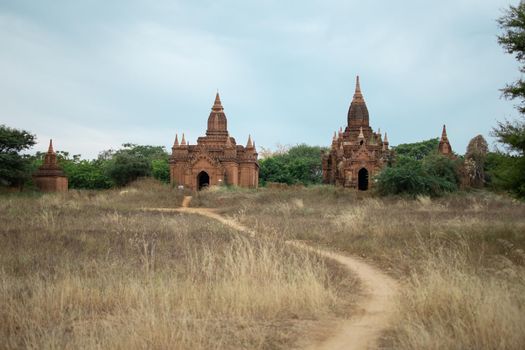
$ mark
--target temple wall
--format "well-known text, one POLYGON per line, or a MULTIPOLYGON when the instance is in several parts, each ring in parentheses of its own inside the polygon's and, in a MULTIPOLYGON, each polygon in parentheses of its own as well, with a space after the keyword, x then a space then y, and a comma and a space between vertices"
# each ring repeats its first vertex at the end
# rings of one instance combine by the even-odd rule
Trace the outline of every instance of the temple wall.
POLYGON ((244 163, 240 165, 239 173, 240 175, 239 184, 241 187, 252 188, 258 188, 258 166, 254 163, 244 163))
POLYGON ((38 189, 43 192, 68 192, 68 181, 67 177, 63 176, 40 176, 38 177, 34 176, 33 180, 38 189))
POLYGON ((170 178, 171 184, 175 186, 182 185, 186 188, 193 190, 198 190, 198 176, 201 171, 205 171, 209 177, 209 182, 210 186, 223 185, 228 185, 245 187, 250 188, 257 188, 259 179, 258 168, 257 163, 243 163, 240 165, 236 162, 226 162, 222 163, 218 166, 209 163, 209 161, 203 160, 193 165, 193 167, 188 168, 185 162, 170 164, 170 178))
POLYGON ((182 166, 179 164, 170 164, 170 183, 174 186, 184 185, 184 176, 182 166))
POLYGON ((225 181, 227 185, 238 186, 239 184, 239 167, 237 163, 229 162, 228 163, 224 163, 224 165, 226 172, 226 177, 225 181))

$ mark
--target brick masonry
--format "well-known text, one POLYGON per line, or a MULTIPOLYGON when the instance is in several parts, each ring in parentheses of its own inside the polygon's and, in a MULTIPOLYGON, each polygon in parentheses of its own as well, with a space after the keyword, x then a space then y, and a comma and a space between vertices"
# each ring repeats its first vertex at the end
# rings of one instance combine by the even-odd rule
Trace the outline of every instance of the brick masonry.
POLYGON ((229 185, 250 188, 257 188, 259 179, 259 171, 258 156, 255 145, 250 136, 246 146, 237 145, 235 139, 229 135, 227 127, 227 120, 218 92, 209 116, 206 136, 199 137, 196 145, 189 145, 183 133, 180 144, 177 135, 172 149, 172 154, 170 158, 170 177, 172 185, 181 186, 194 190, 199 190, 208 186, 221 185, 229 185))

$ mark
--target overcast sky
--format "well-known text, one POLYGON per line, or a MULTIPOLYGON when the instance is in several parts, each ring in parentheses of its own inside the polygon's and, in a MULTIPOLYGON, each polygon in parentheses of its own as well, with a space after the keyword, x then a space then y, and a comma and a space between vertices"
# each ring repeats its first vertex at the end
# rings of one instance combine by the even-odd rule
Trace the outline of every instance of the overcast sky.
POLYGON ((56 149, 92 158, 102 151, 128 142, 171 147, 175 134, 184 132, 191 145, 205 132, 208 115, 218 88, 227 115, 230 134, 244 145, 250 133, 257 145, 272 148, 277 144, 295 144, 330 145, 333 131, 346 124, 347 110, 353 94, 356 75, 360 75, 362 89, 370 114, 371 127, 387 131, 391 145, 438 137, 444 123, 454 150, 463 155, 469 139, 479 134, 486 136, 498 120, 515 117, 514 103, 501 98, 500 88, 519 77, 516 61, 498 46, 496 37, 499 32, 496 20, 508 6, 519 1, 499 0, 382 0, 372 1, 336 0, 196 1, 96 0, 70 1, 0 0, 0 124, 28 130, 36 134, 39 142, 33 150, 46 150, 49 138, 53 138, 56 149))

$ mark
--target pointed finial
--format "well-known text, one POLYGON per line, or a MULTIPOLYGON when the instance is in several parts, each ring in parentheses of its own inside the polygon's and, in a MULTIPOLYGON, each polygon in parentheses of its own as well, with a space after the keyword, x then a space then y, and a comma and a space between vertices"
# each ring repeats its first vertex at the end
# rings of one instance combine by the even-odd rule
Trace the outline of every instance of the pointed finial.
POLYGON ((52 143, 52 139, 50 139, 48 150, 48 153, 54 153, 53 145, 52 143))
POLYGON ((441 140, 443 141, 448 139, 446 130, 446 126, 444 123, 442 131, 441 140))
POLYGON ((186 145, 185 135, 183 132, 182 137, 181 144, 179 145, 184 146, 186 145))
POLYGON ((387 143, 387 145, 389 141, 388 140, 387 133, 385 132, 384 140, 383 143, 387 143))
POLYGON ((212 110, 217 111, 222 111, 223 109, 222 103, 221 102, 219 92, 217 88, 217 91, 213 107, 212 106, 212 110))
POLYGON ((354 101, 358 100, 359 101, 364 100, 363 97, 361 90, 360 84, 360 80, 359 76, 356 77, 356 81, 355 92, 353 98, 354 101))
POLYGON ((253 144, 252 142, 251 135, 249 135, 248 141, 246 147, 247 148, 253 148, 253 144))
POLYGON ((177 147, 179 146, 178 135, 177 133, 175 138, 174 145, 176 147, 177 147))
POLYGON ((378 132, 377 132, 380 136, 381 134, 381 130, 382 129, 378 128, 378 132))
POLYGON ((337 134, 335 130, 333 136, 333 140, 334 142, 337 138, 337 134))

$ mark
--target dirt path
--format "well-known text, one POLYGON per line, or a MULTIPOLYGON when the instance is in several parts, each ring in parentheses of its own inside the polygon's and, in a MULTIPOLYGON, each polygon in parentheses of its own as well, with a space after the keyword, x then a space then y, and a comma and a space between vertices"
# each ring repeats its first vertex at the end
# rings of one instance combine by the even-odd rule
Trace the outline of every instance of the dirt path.
POLYGON ((334 260, 344 266, 360 279, 366 293, 365 297, 358 306, 362 311, 362 314, 354 316, 350 319, 343 321, 337 332, 323 343, 310 346, 308 349, 336 350, 341 349, 349 350, 352 349, 373 349, 377 348, 377 341, 380 336, 382 331, 387 328, 394 311, 394 300, 398 290, 398 285, 396 281, 379 270, 359 258, 339 254, 323 249, 317 249, 301 242, 293 241, 289 243, 297 247, 314 251, 321 255, 334 260))
MULTIPOLYGON (((286 243, 301 249, 309 250, 336 261, 345 267, 360 279, 366 295, 357 307, 361 312, 350 319, 341 322, 340 326, 333 335, 322 343, 310 345, 307 349, 335 350, 372 349, 377 348, 377 342, 383 330, 388 327, 394 311, 394 300, 399 288, 396 281, 379 270, 359 258, 339 254, 327 250, 315 248, 298 241, 287 241, 286 243)), ((242 232, 255 236, 255 232, 233 220, 224 217, 218 214, 212 209, 182 207, 175 209, 169 208, 150 209, 155 211, 170 212, 176 212, 196 214, 211 218, 242 232)))

